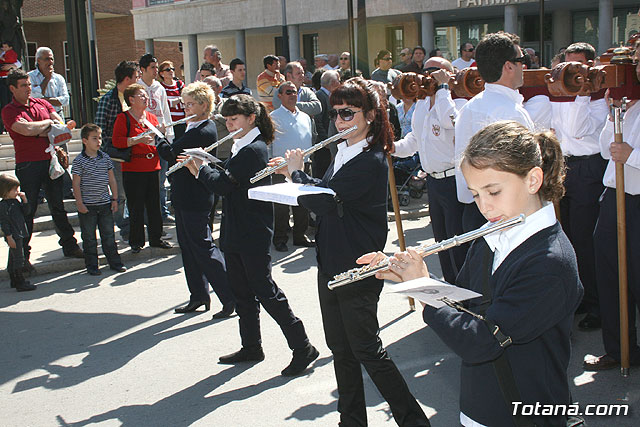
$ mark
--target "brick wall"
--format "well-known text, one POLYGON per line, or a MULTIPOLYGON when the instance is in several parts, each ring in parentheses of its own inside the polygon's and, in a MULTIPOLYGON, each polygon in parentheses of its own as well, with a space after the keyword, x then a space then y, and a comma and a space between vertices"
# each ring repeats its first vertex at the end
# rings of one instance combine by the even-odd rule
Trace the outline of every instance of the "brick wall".
MULTIPOLYGON (((64 15, 64 0, 24 0, 22 11, 23 13, 23 19, 27 20, 31 18, 55 15, 64 15)), ((99 12, 129 15, 132 8, 132 0, 93 0, 92 5, 94 13, 99 12)))

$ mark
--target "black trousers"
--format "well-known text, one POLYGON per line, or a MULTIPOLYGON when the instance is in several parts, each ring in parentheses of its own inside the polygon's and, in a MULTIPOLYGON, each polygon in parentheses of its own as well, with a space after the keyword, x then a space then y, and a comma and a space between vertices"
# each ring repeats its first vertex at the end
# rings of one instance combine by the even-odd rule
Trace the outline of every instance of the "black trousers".
POLYGON ((185 275, 190 294, 190 302, 210 301, 209 288, 210 284, 223 305, 234 300, 227 277, 222 253, 214 244, 208 222, 209 211, 188 211, 175 207, 175 212, 177 239, 181 249, 185 275))
MULTIPOLYGON (((481 227, 487 223, 487 219, 482 215, 476 203, 473 202, 468 204, 464 204, 463 217, 462 223, 464 233, 472 231, 481 227)), ((431 194, 428 195, 431 197, 431 194)))
MULTIPOLYGON (((300 206, 292 206, 276 203, 274 203, 274 229, 273 244, 288 242, 288 233, 291 228, 289 224, 290 208, 293 215, 294 224, 292 232, 294 241, 303 240, 309 224, 309 214, 308 210, 300 206)), ((272 175, 272 183, 276 184, 285 182, 285 177, 281 175, 272 175)))
MULTIPOLYGON (((620 361, 620 335, 618 271, 617 238, 616 193, 614 189, 606 188, 601 200, 600 211, 594 234, 595 262, 602 329, 603 342, 606 353, 615 359, 620 361)), ((629 345, 631 362, 640 363, 640 349, 637 342, 636 326, 636 310, 640 301, 640 195, 627 195, 626 200, 627 262, 628 282, 629 345)))
POLYGON ((127 197, 127 205, 129 210, 130 224, 130 235, 129 242, 132 247, 135 246, 143 247, 145 243, 144 226, 144 213, 146 208, 148 219, 148 234, 150 246, 160 244, 162 232, 162 219, 160 209, 159 184, 158 171, 146 172, 124 172, 123 174, 123 184, 127 197))
POLYGON ((594 244, 593 235, 600 208, 599 199, 604 190, 602 181, 607 162, 598 153, 591 156, 574 156, 566 157, 567 171, 565 181, 565 195, 560 202, 560 221, 564 231, 573 245, 577 257, 579 275, 585 291, 583 301, 583 305, 588 312, 595 315, 599 315, 599 308, 596 279, 594 244))
POLYGON ((16 248, 9 248, 9 253, 8 257, 7 270, 11 276, 16 271, 22 270, 25 261, 24 254, 24 238, 13 236, 13 238, 16 244, 16 248))
POLYGON ((327 344, 333 354, 335 372, 339 396, 338 405, 341 427, 367 426, 366 406, 361 368, 361 363, 379 391, 389 405, 395 420, 399 426, 430 426, 429 421, 418 403, 409 390, 408 386, 394 362, 390 359, 379 337, 379 328, 377 316, 377 306, 383 282, 372 277, 355 284, 331 290, 326 287, 330 277, 318 271, 318 288, 324 331, 327 344))
POLYGON ((25 217, 25 221, 29 235, 24 240, 24 247, 25 259, 29 261, 30 249, 29 243, 33 232, 33 223, 38 204, 38 196, 41 188, 44 188, 45 194, 50 212, 55 225, 55 230, 59 237, 59 243, 65 255, 69 254, 79 247, 74 236, 74 230, 68 220, 63 201, 63 176, 51 181, 49 174, 49 159, 40 161, 24 162, 16 164, 15 169, 16 176, 20 182, 21 189, 25 192, 28 202, 29 212, 25 217))
MULTIPOLYGON (((429 209, 432 227, 435 239, 438 242, 463 233, 462 221, 464 209, 464 205, 457 200, 456 183, 454 176, 438 179, 432 177, 427 174, 427 189, 429 196, 429 209)), ((448 283, 455 284, 456 277, 465 260, 469 245, 465 244, 448 250, 439 252, 438 255, 444 278, 448 283)))
POLYGON ((269 253, 253 253, 255 254, 224 252, 228 276, 233 294, 236 300, 236 312, 239 316, 239 325, 242 347, 261 346, 260 322, 259 317, 261 304, 264 308, 280 327, 286 339, 290 349, 300 349, 306 347, 309 341, 301 320, 294 315, 288 303, 286 296, 273 280, 271 276, 271 257, 269 253))

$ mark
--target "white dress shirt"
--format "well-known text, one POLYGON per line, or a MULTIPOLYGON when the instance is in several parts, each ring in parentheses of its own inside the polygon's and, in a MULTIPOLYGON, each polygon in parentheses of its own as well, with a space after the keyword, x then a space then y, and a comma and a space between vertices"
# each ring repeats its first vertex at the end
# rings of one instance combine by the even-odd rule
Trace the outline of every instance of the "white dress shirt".
POLYGON ((553 129, 561 145, 564 156, 589 156, 600 152, 599 136, 608 114, 608 108, 604 99, 592 100, 590 96, 576 96, 574 102, 551 102, 548 97, 543 95, 539 95, 526 102, 525 107, 536 124, 537 130, 548 129, 553 129))
POLYGON ((449 90, 441 89, 436 92, 434 105, 431 109, 431 98, 417 102, 412 121, 412 131, 402 139, 395 142, 395 151, 393 155, 397 157, 407 157, 412 155, 417 151, 420 157, 420 162, 423 170, 428 173, 441 172, 454 168, 455 164, 454 125, 451 116, 456 117, 459 111, 467 101, 461 98, 454 101, 449 90))
POLYGON ((41 89, 41 85, 45 78, 38 68, 28 73, 32 87, 32 91, 31 96, 35 98, 56 98, 62 105, 60 106, 52 105, 56 112, 62 116, 61 112, 64 106, 69 104, 69 96, 66 83, 64 79, 61 75, 54 72, 47 86, 44 95, 41 89))
MULTIPOLYGON (((640 195, 640 100, 633 105, 629 109, 624 116, 623 127, 623 140, 633 148, 632 152, 624 165, 624 175, 625 193, 632 195, 640 195)), ((611 159, 609 148, 614 139, 613 126, 613 122, 607 120, 599 139, 602 157, 609 160, 603 179, 603 184, 607 187, 616 188, 615 163, 611 159)))
POLYGON ((474 97, 462 107, 456 120, 455 132, 456 180, 458 200, 463 203, 468 204, 473 203, 473 197, 470 191, 460 169, 459 160, 469 143, 473 135, 488 125, 503 120, 513 120, 523 125, 529 129, 534 131, 534 124, 529 114, 523 106, 523 97, 519 92, 502 85, 487 83, 484 90, 474 97))
POLYGON ((334 162, 333 172, 332 176, 346 163, 357 156, 357 155, 361 154, 368 145, 367 139, 364 139, 355 144, 348 146, 346 140, 337 145, 338 150, 334 162))
POLYGON ((207 120, 208 119, 205 119, 200 121, 194 122, 188 122, 186 128, 185 133, 189 131, 190 129, 198 127, 201 124, 207 120))
POLYGON ((492 275, 511 252, 529 238, 536 233, 555 224, 557 220, 555 214, 554 205, 546 201, 543 207, 526 218, 525 222, 502 231, 492 233, 484 236, 484 238, 490 248, 494 253, 492 271, 492 275))
POLYGON ((234 142, 231 148, 231 157, 233 157, 243 148, 251 143, 260 134, 260 130, 256 127, 254 127, 242 137, 239 139, 234 139, 234 142))

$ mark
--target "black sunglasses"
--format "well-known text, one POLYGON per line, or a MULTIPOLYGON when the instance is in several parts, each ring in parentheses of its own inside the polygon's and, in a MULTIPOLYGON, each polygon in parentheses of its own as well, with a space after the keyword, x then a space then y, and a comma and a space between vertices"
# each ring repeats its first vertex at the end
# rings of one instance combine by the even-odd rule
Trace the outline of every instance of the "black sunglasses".
POLYGON ((346 57, 341 57, 340 60, 347 60, 350 58, 346 57))
POLYGON ((530 68, 531 64, 531 59, 527 52, 523 52, 522 56, 509 60, 509 62, 517 63, 519 62, 526 66, 528 68, 530 68))
POLYGON ((363 110, 353 110, 350 108, 344 108, 342 109, 333 109, 329 110, 328 115, 331 120, 336 120, 338 116, 345 121, 350 121, 354 119, 355 114, 363 110))
POLYGON ((469 49, 465 49, 462 51, 468 52, 472 52, 476 49, 475 48, 471 48, 469 49))
POLYGON ((175 71, 175 68, 171 67, 167 68, 164 69, 160 71, 162 72, 167 71, 175 71))
POLYGON ((282 92, 280 93, 287 95, 293 95, 298 93, 295 90, 289 89, 282 92))

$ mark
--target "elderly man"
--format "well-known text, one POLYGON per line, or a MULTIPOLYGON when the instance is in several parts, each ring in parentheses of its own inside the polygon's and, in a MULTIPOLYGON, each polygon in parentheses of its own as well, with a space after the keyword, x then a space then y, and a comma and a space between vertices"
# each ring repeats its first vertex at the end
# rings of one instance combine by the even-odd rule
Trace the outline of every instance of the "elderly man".
POLYGON ((243 84, 246 77, 246 66, 243 60, 236 58, 230 62, 230 67, 233 78, 223 89, 221 95, 225 99, 237 94, 243 94, 250 95, 252 94, 250 89, 243 84))
POLYGON ((258 75, 256 82, 258 94, 260 101, 265 104, 269 112, 273 111, 272 99, 275 91, 284 80, 284 78, 280 72, 280 63, 278 57, 273 55, 268 55, 263 58, 263 64, 265 69, 262 73, 258 75))
MULTIPOLYGON (((330 94, 340 85, 340 75, 337 70, 333 70, 324 72, 321 78, 321 88, 315 93, 322 106, 322 112, 314 116, 314 121, 316 126, 318 141, 321 141, 336 133, 335 125, 331 121, 329 117, 329 111, 331 108, 329 101, 330 94)), ((322 178, 331 163, 332 157, 330 147, 325 147, 315 152, 312 156, 312 173, 313 177, 322 178)))
MULTIPOLYGON (((290 62, 285 69, 285 78, 286 80, 294 83, 297 89, 298 100, 296 105, 298 109, 312 117, 322 112, 322 106, 316 95, 311 88, 303 86, 304 78, 304 70, 302 66, 299 62, 290 62)), ((277 92, 272 99, 274 109, 281 107, 281 101, 277 92)))
POLYGON ((474 57, 475 55, 475 48, 471 42, 466 42, 461 44, 460 49, 460 57, 453 61, 452 64, 455 68, 459 70, 471 67, 471 66, 475 61, 474 57))
POLYGON ((319 54, 314 57, 314 62, 315 68, 316 70, 321 68, 327 70, 332 70, 333 68, 329 65, 328 60, 328 55, 324 54, 319 54))
POLYGON ((405 72, 405 68, 407 68, 412 62, 412 60, 411 49, 407 47, 401 50, 399 55, 402 62, 399 63, 392 68, 394 68, 399 70, 403 72, 405 72))
MULTIPOLYGON (((214 68, 215 72, 215 76, 221 80, 223 87, 227 85, 232 79, 232 75, 229 66, 222 63, 222 55, 220 51, 215 45, 209 45, 204 48, 204 61, 211 64, 214 68)), ((198 73, 196 76, 196 80, 201 80, 200 76, 198 73)))
MULTIPOLYGON (((132 61, 122 61, 117 66, 114 73, 115 74, 116 86, 100 98, 96 109, 95 124, 99 126, 102 130, 103 150, 108 151, 112 144, 112 137, 114 124, 118 114, 125 111, 129 108, 124 99, 124 90, 130 85, 136 82, 138 75, 138 65, 132 61)), ((114 214, 114 221, 120 230, 120 234, 123 240, 128 242, 129 238, 129 221, 128 214, 125 207, 126 197, 123 185, 121 165, 121 161, 112 157, 114 168, 114 173, 118 187, 118 209, 114 214)))
POLYGON ((14 100, 3 108, 1 116, 12 139, 15 151, 15 174, 20 181, 22 190, 26 193, 29 211, 25 218, 28 234, 24 241, 25 270, 33 271, 29 258, 31 249, 29 245, 33 230, 33 221, 38 203, 39 189, 44 188, 47 201, 65 257, 85 258, 74 236, 74 231, 68 220, 63 201, 63 178, 51 179, 49 175, 50 154, 44 151, 50 146, 47 134, 54 122, 62 122, 63 120, 48 101, 31 97, 32 89, 30 78, 23 70, 15 69, 9 74, 7 83, 14 100))
MULTIPOLYGON (((270 147, 272 157, 284 157, 287 150, 294 150, 298 148, 304 150, 312 146, 314 135, 314 129, 313 122, 308 114, 301 111, 296 106, 298 97, 296 85, 289 80, 280 85, 277 95, 281 102, 281 106, 270 114, 276 127, 275 138, 270 147)), ((282 252, 288 251, 287 243, 289 227, 289 206, 280 204, 274 203, 274 231, 273 242, 276 250, 282 252)), ((315 244, 305 235, 309 222, 309 212, 301 206, 292 206, 294 224, 293 229, 293 244, 297 246, 310 247, 315 244)), ((272 178, 273 183, 280 183, 285 181, 284 176, 275 174, 272 178)))
POLYGON ((62 117, 62 113, 63 107, 69 104, 69 95, 64 77, 54 72, 54 56, 52 50, 47 47, 39 47, 36 52, 36 68, 28 73, 32 86, 32 97, 45 99, 53 106, 57 114, 62 117))

